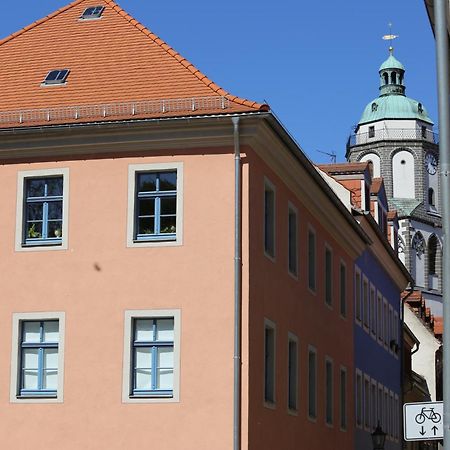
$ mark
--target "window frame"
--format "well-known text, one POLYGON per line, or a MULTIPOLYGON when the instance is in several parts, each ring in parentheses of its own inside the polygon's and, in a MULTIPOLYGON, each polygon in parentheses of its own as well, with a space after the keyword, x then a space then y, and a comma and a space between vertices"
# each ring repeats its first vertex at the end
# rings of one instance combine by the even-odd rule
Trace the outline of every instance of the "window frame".
POLYGON ((266 177, 264 177, 263 209, 263 245, 264 253, 270 260, 275 261, 276 255, 276 189, 274 184, 266 177), (269 218, 268 212, 266 194, 268 192, 272 193, 273 199, 272 210, 269 218))
POLYGON ((325 304, 331 309, 333 309, 333 277, 334 273, 333 268, 334 259, 333 251, 330 245, 325 244, 324 255, 324 296, 325 304))
POLYGON ((132 248, 170 246, 181 246, 183 242, 183 170, 184 165, 183 162, 169 162, 167 163, 131 164, 128 167, 128 199, 127 222, 127 247, 132 248), (138 174, 147 172, 152 173, 170 172, 176 171, 177 180, 176 191, 176 229, 175 238, 170 238, 166 239, 159 237, 150 237, 143 239, 136 239, 135 233, 136 229, 136 217, 137 199, 136 182, 138 174))
POLYGON ((334 427, 334 367, 333 360, 330 356, 325 356, 325 368, 324 372, 325 390, 325 400, 324 404, 325 418, 325 424, 329 427, 334 427), (328 369, 330 367, 330 379, 328 379, 329 374, 328 369), (330 384, 327 382, 330 381, 330 384), (330 413, 330 416, 327 415, 330 413))
POLYGON ((294 334, 288 331, 288 348, 287 346, 288 363, 287 398, 288 412, 295 415, 298 413, 299 397, 299 350, 298 337, 294 334), (291 344, 295 344, 295 366, 293 370, 294 376, 292 379, 291 366, 291 344), (291 390, 292 386, 294 389, 294 395, 295 405, 292 405, 291 400, 291 390))
POLYGON ((339 392, 339 426, 341 431, 347 431, 348 425, 348 415, 347 410, 348 406, 347 404, 348 380, 347 367, 340 365, 339 392))
POLYGON ((363 420, 364 428, 367 432, 371 430, 371 416, 372 412, 371 397, 371 383, 370 376, 364 373, 363 382, 363 420))
POLYGON ((95 5, 97 6, 93 6, 85 8, 82 14, 80 15, 79 20, 83 22, 86 21, 94 20, 98 20, 102 18, 104 10, 105 10, 105 6, 101 5, 95 5), (97 9, 98 7, 101 10, 94 14, 86 15, 86 11, 93 8, 97 9))
POLYGON ((298 255, 299 254, 298 247, 298 238, 299 234, 298 230, 299 226, 298 219, 298 209, 290 202, 288 202, 288 228, 287 232, 288 240, 288 272, 296 279, 298 279, 299 268, 298 267, 299 260, 298 255), (291 216, 295 217, 295 229, 291 231, 291 216), (294 267, 291 267, 291 262, 294 262, 294 267), (293 242, 291 242, 291 237, 293 237, 293 242), (294 231, 292 236, 291 232, 294 231), (293 254, 290 253, 293 252, 293 254))
POLYGON ((361 270, 355 265, 354 280, 354 292, 355 314, 355 320, 358 325, 362 325, 362 294, 361 296, 362 290, 362 277, 361 270), (359 283, 358 281, 359 278, 359 283))
POLYGON ((276 324, 272 321, 270 319, 264 318, 264 334, 263 349, 264 347, 263 360, 264 373, 263 382, 263 398, 264 406, 273 409, 276 405, 276 360, 277 356, 276 345, 277 340, 276 337, 276 324), (272 333, 273 341, 273 354, 271 360, 271 366, 269 366, 267 359, 267 332, 269 329, 272 333), (270 383, 271 385, 271 397, 267 395, 270 383))
POLYGON ((307 238, 307 282, 309 291, 315 294, 317 289, 317 237, 316 233, 314 229, 311 225, 308 225, 307 238), (313 247, 312 245, 311 238, 313 242, 313 247))
POLYGON ((10 381, 10 403, 62 403, 64 398, 64 360, 65 338, 65 312, 34 312, 32 313, 13 313, 12 320, 11 368, 10 381), (43 393, 36 392, 25 395, 21 395, 21 384, 22 376, 21 372, 22 366, 22 331, 24 322, 44 322, 46 321, 58 321, 59 329, 58 352, 58 363, 57 388, 56 393, 43 393))
POLYGON ((348 291, 347 282, 347 266, 343 260, 341 259, 339 269, 339 308, 340 316, 345 319, 347 316, 348 307, 347 302, 347 289, 348 291))
POLYGON ((317 350, 313 345, 308 345, 307 374, 307 400, 306 404, 307 408, 307 416, 310 421, 316 422, 318 417, 317 398, 318 397, 317 392, 318 369, 317 354, 317 350), (313 398, 311 395, 311 373, 310 356, 314 354, 314 370, 313 389, 314 387, 313 398), (313 401, 313 403, 310 402, 313 401))
POLYGON ((180 401, 180 356, 181 334, 181 309, 169 309, 165 310, 159 309, 153 309, 151 310, 126 310, 124 314, 124 333, 123 364, 122 403, 172 403, 180 401), (174 322, 173 359, 174 359, 172 396, 162 396, 154 394, 133 395, 133 357, 134 321, 137 319, 157 319, 160 318, 173 318, 174 322))
POLYGON ((363 427, 363 377, 362 373, 360 369, 356 369, 355 372, 355 426, 360 429, 364 428, 363 427))
POLYGON ((362 306, 361 310, 362 316, 363 327, 366 332, 370 333, 370 286, 369 281, 366 275, 363 275, 362 280, 362 306))
POLYGON ((68 250, 68 232, 69 228, 68 224, 69 210, 69 168, 53 168, 48 169, 25 171, 19 171, 17 179, 17 194, 16 215, 15 248, 15 252, 30 251, 45 251, 68 250), (44 240, 34 243, 26 243, 25 234, 26 208, 26 186, 27 180, 34 179, 61 177, 62 175, 63 181, 62 208, 62 235, 61 240, 56 241, 44 240))
POLYGON ((376 289, 374 284, 370 283, 369 290, 370 315, 370 332, 375 341, 377 338, 377 314, 376 307, 377 309, 376 300, 376 289))

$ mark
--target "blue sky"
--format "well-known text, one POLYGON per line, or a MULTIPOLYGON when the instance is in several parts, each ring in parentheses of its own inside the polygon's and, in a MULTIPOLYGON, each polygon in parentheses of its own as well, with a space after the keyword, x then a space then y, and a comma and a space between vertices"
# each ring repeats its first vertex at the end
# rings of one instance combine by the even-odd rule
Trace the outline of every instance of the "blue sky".
MULTIPOLYGON (((257 101, 267 101, 281 121, 311 159, 317 162, 328 162, 329 158, 317 151, 335 152, 339 161, 344 161, 345 145, 352 126, 357 123, 366 104, 378 95, 378 67, 388 55, 388 44, 380 38, 389 32, 387 23, 392 22, 394 34, 401 36, 395 42, 395 55, 405 66, 407 95, 423 103, 437 125, 436 75, 435 71, 434 42, 423 0, 382 0, 372 1, 348 0, 341 2, 330 0, 305 2, 296 0, 228 0, 224 3, 201 0, 167 0, 163 2, 144 0, 118 0, 123 8, 173 47, 219 85, 231 93, 257 101)), ((8 8, 4 8, 0 17, 1 38, 69 3, 63 0, 22 0, 8 3, 8 8)))

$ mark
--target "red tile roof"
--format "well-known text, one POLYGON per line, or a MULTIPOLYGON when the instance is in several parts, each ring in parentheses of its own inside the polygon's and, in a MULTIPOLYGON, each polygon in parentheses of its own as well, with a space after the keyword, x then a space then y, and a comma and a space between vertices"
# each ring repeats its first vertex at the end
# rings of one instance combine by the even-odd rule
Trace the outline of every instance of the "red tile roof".
POLYGON ((329 174, 348 173, 363 173, 367 169, 369 162, 358 162, 356 163, 349 163, 327 164, 320 164, 317 166, 321 170, 329 174))
POLYGON ((83 11, 92 4, 92 0, 77 0, 0 41, 0 84, 2 95, 0 106, 0 127, 24 125, 35 125, 40 123, 80 122, 118 118, 159 117, 268 111, 269 106, 237 97, 219 87, 166 43, 129 15, 112 0, 97 0, 94 4, 106 6, 102 18, 95 20, 78 20, 83 11), (71 69, 66 84, 55 86, 40 86, 50 69, 71 69), (40 114, 35 111, 33 121, 28 110, 46 110, 40 114), (74 108, 88 105, 102 105, 96 108, 74 108), (51 108, 50 115, 44 112, 51 108))

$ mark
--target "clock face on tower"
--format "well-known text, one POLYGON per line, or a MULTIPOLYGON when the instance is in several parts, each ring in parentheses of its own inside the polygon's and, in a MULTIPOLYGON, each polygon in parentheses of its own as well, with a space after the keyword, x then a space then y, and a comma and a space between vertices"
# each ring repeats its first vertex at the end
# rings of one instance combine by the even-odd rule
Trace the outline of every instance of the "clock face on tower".
POLYGON ((437 159, 435 155, 431 153, 427 153, 425 157, 425 166, 428 173, 432 175, 436 174, 438 164, 437 159))

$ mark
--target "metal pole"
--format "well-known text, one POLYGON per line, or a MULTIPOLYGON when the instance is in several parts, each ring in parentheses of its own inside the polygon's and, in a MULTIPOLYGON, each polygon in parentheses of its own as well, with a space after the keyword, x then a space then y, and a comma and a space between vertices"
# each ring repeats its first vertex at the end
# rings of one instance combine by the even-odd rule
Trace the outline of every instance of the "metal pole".
POLYGON ((239 117, 232 117, 234 132, 235 172, 235 244, 234 267, 234 394, 233 435, 233 450, 240 450, 241 446, 241 164, 239 134, 239 117))
POLYGON ((450 148, 450 113, 448 47, 447 14, 448 6, 448 0, 434 0, 437 67, 440 144, 440 174, 443 233, 443 317, 444 324, 443 339, 443 379, 444 425, 444 450, 450 450, 450 331, 450 277, 448 276, 450 268, 450 239, 447 239, 447 233, 450 228, 450 158, 449 154, 450 148))

